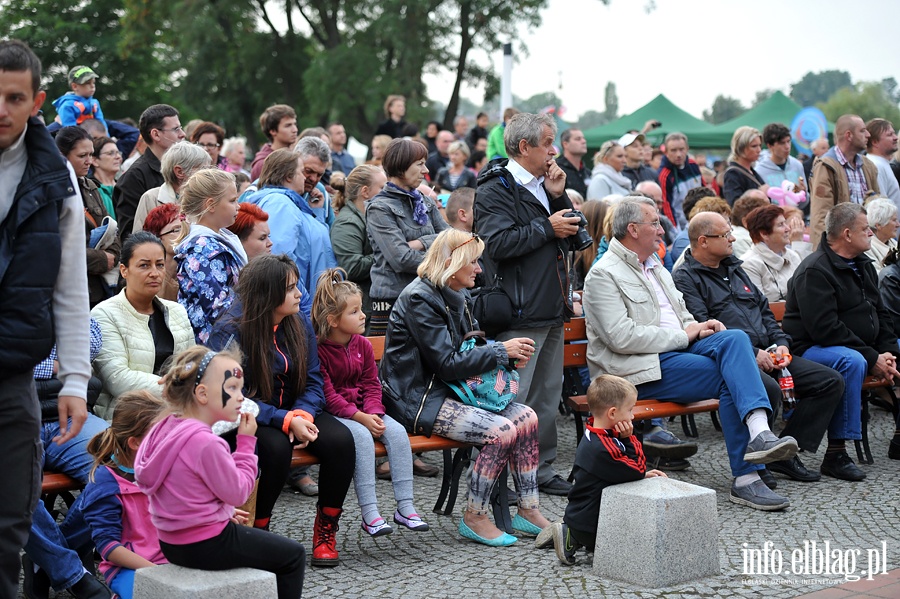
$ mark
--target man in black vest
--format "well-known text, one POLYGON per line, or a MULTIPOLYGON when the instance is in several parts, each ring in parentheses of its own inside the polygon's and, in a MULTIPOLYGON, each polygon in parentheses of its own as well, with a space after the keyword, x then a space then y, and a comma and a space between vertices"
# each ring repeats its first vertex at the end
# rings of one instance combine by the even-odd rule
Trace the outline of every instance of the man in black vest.
POLYGON ((88 304, 83 211, 75 176, 37 116, 46 96, 40 89, 41 62, 24 43, 14 40, 0 42, 0 224, 0 344, 0 453, 3 457, 5 484, 0 487, 0 521, 4 522, 0 543, 0 597, 16 597, 19 577, 19 552, 28 538, 32 514, 39 498, 42 478, 41 417, 33 379, 33 367, 50 354, 55 339, 58 346, 59 362, 58 377, 64 383, 58 398, 60 434, 54 441, 61 444, 76 436, 87 417, 86 394, 90 374, 88 328, 88 304))

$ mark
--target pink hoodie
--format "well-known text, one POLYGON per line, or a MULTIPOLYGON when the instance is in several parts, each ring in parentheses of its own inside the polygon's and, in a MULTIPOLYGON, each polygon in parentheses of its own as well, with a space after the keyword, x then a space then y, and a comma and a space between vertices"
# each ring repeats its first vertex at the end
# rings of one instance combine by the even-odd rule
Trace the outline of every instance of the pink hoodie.
POLYGON ((210 427, 199 420, 170 415, 154 426, 141 443, 135 459, 135 480, 149 499, 151 520, 158 531, 160 541, 177 545, 191 544, 217 536, 224 529, 234 512, 234 507, 245 503, 253 489, 257 473, 257 457, 254 453, 256 436, 237 435, 237 449, 232 456, 226 442, 212 432, 210 427))

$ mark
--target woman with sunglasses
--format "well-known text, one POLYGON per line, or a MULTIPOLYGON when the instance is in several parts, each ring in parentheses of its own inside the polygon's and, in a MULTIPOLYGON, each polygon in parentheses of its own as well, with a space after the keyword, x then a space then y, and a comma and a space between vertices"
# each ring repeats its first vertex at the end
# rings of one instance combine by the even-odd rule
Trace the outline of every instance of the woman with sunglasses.
POLYGON ((405 288, 394 304, 389 320, 384 354, 380 368, 384 403, 390 416, 405 426, 409 434, 434 435, 481 445, 469 482, 468 503, 458 528, 461 536, 489 546, 506 546, 514 543, 517 538, 498 529, 488 518, 491 491, 504 467, 508 466, 516 487, 518 512, 512 521, 513 529, 528 535, 536 535, 550 524, 539 510, 537 475, 538 458, 537 417, 532 409, 514 401, 498 413, 461 403, 444 381, 454 381, 476 376, 504 366, 527 362, 534 354, 534 341, 525 337, 487 343, 462 352, 461 347, 466 334, 478 328, 471 316, 469 289, 474 286, 476 275, 481 272, 478 260, 484 249, 483 241, 467 232, 451 229, 442 232, 434 239, 417 270, 419 276, 405 288))

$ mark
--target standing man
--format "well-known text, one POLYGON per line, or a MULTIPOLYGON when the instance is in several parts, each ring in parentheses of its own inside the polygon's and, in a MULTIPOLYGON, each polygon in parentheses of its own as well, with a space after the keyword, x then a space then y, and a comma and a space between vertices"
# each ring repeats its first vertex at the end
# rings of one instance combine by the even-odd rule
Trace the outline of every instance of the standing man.
POLYGON ((436 141, 436 151, 428 155, 426 162, 426 166, 429 171, 429 180, 433 184, 436 180, 438 171, 442 168, 450 165, 449 153, 448 152, 450 144, 454 141, 454 137, 452 133, 448 131, 441 131, 437 134, 436 141))
POLYGON ((835 146, 815 160, 812 170, 810 212, 811 241, 816 248, 825 229, 825 217, 832 207, 841 202, 850 202, 863 205, 868 197, 880 193, 877 179, 878 171, 874 164, 860 153, 866 149, 870 135, 863 120, 858 115, 843 115, 836 121, 834 133, 835 146))
POLYGON ((139 125, 141 136, 148 146, 144 152, 117 181, 113 193, 113 200, 120 238, 123 242, 132 232, 135 213, 141 197, 147 190, 163 186, 164 180, 161 171, 161 159, 165 152, 174 144, 185 139, 185 133, 181 126, 178 111, 170 105, 160 104, 148 107, 141 115, 139 125))
POLYGON ((353 157, 345 149, 347 141, 347 135, 344 126, 340 123, 336 122, 329 125, 328 129, 331 140, 331 147, 332 169, 348 175, 356 165, 353 157))
POLYGON ((821 469, 823 474, 844 480, 859 481, 865 478, 865 472, 858 468, 846 452, 845 440, 861 440, 861 410, 860 401, 863 382, 868 373, 895 383, 900 374, 897 369, 897 337, 891 317, 881 300, 878 288, 878 277, 871 259, 865 253, 870 247, 873 234, 868 222, 865 209, 859 204, 843 202, 830 209, 825 218, 825 233, 817 250, 803 260, 788 283, 788 294, 783 323, 784 330, 794 339, 794 351, 804 358, 835 369, 843 376, 845 384, 843 405, 836 411, 828 430, 828 446, 821 469))
POLYGON ((626 133, 617 141, 625 150, 626 165, 622 172, 632 183, 632 189, 636 189, 638 184, 644 181, 656 181, 657 177, 657 173, 643 162, 644 150, 643 144, 644 140, 644 135, 635 133, 626 133))
POLYGON ((792 137, 789 129, 781 123, 770 123, 763 128, 762 135, 763 141, 766 145, 768 152, 762 155, 754 168, 770 187, 780 188, 784 180, 788 180, 799 190, 807 191, 807 186, 804 179, 803 163, 790 155, 792 137))
POLYGON ((890 162, 898 148, 898 137, 893 125, 890 121, 878 117, 869 121, 866 125, 869 135, 867 147, 867 158, 876 166, 878 174, 877 179, 881 194, 889 198, 900 208, 900 186, 890 166, 890 162))
POLYGON ((568 238, 576 233, 578 218, 563 216, 573 208, 565 192, 565 174, 555 162, 553 144, 556 134, 556 124, 549 115, 521 113, 511 117, 504 131, 505 150, 510 159, 493 164, 479 179, 475 201, 475 230, 485 241, 485 280, 490 281, 497 277, 512 306, 512 321, 507 331, 497 336, 498 341, 527 336, 535 341, 535 356, 520 368, 519 399, 537 412, 539 424, 539 464, 537 478, 540 490, 550 494, 566 495, 572 486, 556 473, 552 466, 557 450, 556 412, 562 390, 563 354, 563 322, 572 315, 571 284, 571 245, 568 238))
POLYGON ((663 206, 665 216, 681 229, 687 228, 688 221, 682 209, 682 204, 689 190, 698 187, 702 187, 702 175, 699 167, 688 155, 689 148, 687 137, 681 132, 672 132, 666 136, 664 143, 665 147, 665 155, 662 159, 658 175, 658 182, 663 192, 663 206))
POLYGON ((582 131, 578 129, 572 128, 562 132, 560 139, 562 147, 562 153, 556 162, 566 175, 566 187, 579 192, 583 197, 587 197, 587 188, 591 174, 582 160, 587 153, 587 143, 582 131))
POLYGON ((41 416, 33 380, 33 369, 51 350, 56 340, 59 358, 58 377, 64 384, 58 398, 60 434, 54 441, 59 445, 75 437, 87 418, 86 395, 90 374, 88 326, 89 322, 83 208, 74 173, 37 117, 46 96, 40 89, 41 63, 26 44, 15 40, 0 42, 0 221, 4 222, 0 235, 0 431, 0 454, 4 457, 6 482, 0 491, 0 596, 16 597, 20 570, 19 552, 28 539, 31 517, 40 495, 42 454, 40 439, 41 416))
POLYGON ((254 156, 251 167, 251 180, 255 181, 259 178, 265 158, 274 151, 278 149, 289 148, 297 141, 298 131, 296 113, 292 107, 285 105, 272 105, 265 110, 259 118, 260 126, 268 141, 254 156))

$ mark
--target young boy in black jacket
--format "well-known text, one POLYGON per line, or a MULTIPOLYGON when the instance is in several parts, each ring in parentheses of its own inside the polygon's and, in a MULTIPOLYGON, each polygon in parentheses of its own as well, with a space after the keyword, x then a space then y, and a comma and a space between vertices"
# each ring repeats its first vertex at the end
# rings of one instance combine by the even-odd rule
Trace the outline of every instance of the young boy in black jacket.
POLYGON ((628 380, 611 375, 601 375, 592 382, 587 391, 587 401, 591 416, 587 423, 584 436, 577 448, 574 467, 574 485, 568 495, 569 500, 562 523, 554 523, 551 528, 552 540, 559 560, 566 565, 576 564, 575 553, 580 546, 592 552, 594 548, 602 493, 605 488, 611 485, 659 476, 666 477, 665 473, 658 470, 646 470, 646 461, 641 443, 633 433, 633 411, 637 398, 637 390, 628 380))

